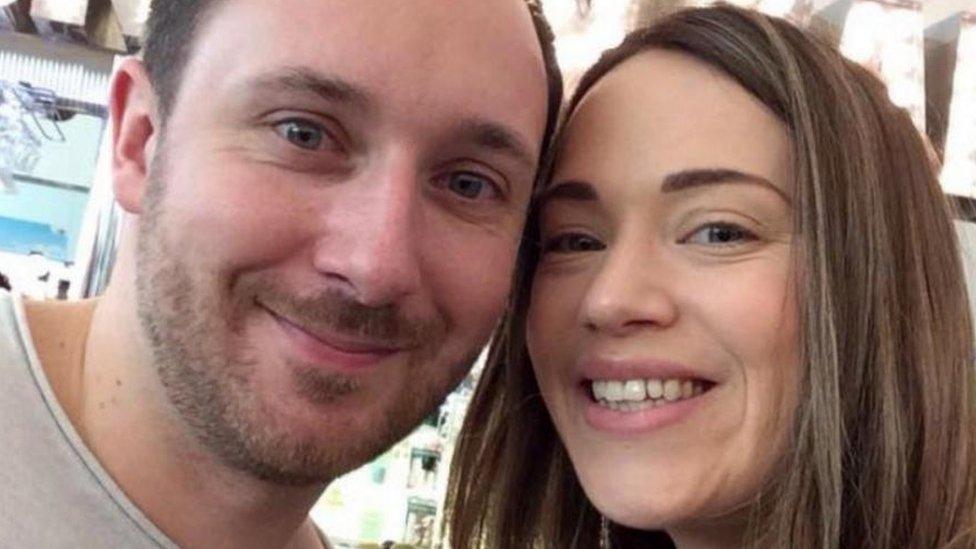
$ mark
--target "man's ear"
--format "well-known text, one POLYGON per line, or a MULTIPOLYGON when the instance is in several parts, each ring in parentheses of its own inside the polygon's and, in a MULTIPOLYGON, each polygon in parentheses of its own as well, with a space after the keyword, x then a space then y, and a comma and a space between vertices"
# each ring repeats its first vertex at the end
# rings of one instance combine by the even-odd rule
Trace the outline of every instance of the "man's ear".
POLYGON ((148 183, 147 178, 161 125, 156 104, 156 98, 143 63, 135 58, 128 58, 121 63, 112 80, 109 106, 112 125, 112 151, 113 187, 116 199, 125 211, 135 214, 142 213, 143 200, 148 183))

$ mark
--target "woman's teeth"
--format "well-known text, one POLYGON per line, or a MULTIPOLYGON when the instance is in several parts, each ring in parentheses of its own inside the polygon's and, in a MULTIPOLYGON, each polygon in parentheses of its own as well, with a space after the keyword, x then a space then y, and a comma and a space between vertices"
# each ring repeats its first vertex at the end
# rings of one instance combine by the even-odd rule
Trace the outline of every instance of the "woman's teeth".
POLYGON ((594 380, 591 385, 593 398, 602 406, 618 411, 630 412, 642 410, 693 397, 702 394, 705 390, 704 382, 685 379, 653 379, 611 380, 594 380))

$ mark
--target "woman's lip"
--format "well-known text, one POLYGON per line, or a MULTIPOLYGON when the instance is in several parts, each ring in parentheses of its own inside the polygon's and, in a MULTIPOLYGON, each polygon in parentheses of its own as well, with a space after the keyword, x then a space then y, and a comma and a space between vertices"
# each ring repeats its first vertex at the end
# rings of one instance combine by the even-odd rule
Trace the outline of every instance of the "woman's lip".
POLYGON ((582 391, 578 398, 583 402, 583 418, 589 426, 596 430, 620 436, 631 436, 642 435, 654 430, 676 424, 686 419, 712 396, 714 388, 699 395, 667 403, 661 406, 638 411, 628 412, 617 411, 598 404, 582 391))
POLYGON ((623 381, 633 379, 688 379, 699 380, 715 384, 720 382, 714 377, 679 363, 654 359, 626 359, 593 357, 580 360, 577 366, 577 373, 580 377, 579 381, 606 380, 616 380, 623 381))

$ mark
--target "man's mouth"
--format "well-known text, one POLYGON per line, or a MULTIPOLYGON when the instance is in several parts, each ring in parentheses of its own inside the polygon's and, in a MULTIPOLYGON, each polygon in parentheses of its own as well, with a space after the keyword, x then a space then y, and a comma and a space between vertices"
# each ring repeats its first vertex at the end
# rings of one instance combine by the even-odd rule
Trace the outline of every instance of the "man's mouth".
POLYGON ((351 366, 375 362, 396 353, 406 350, 407 347, 394 343, 344 334, 340 331, 323 328, 314 328, 289 318, 258 302, 258 307, 268 313, 299 345, 308 354, 325 362, 347 363, 351 366))

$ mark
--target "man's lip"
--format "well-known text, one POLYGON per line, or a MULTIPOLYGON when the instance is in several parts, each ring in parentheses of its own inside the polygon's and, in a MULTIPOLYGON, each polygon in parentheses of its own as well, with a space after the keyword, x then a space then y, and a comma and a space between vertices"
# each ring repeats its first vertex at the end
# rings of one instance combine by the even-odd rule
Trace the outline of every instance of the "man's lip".
POLYGON ((368 355, 387 355, 406 350, 406 346, 392 346, 376 341, 357 339, 334 333, 329 333, 319 330, 313 331, 289 319, 258 301, 257 306, 263 309, 279 322, 303 333, 322 344, 333 348, 344 353, 368 355))
POLYGON ((657 359, 645 358, 584 357, 578 362, 576 371, 581 381, 602 380, 659 379, 688 379, 705 381, 714 384, 721 382, 714 376, 677 362, 657 359))

